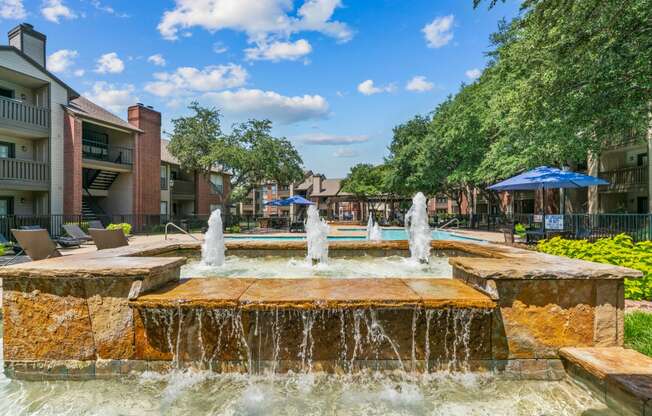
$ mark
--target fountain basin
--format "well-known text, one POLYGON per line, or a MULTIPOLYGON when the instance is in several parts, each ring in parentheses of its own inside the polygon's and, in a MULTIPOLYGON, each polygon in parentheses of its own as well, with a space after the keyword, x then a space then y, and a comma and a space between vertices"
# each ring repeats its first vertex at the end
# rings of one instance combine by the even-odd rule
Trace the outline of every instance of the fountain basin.
MULTIPOLYGON (((561 347, 622 346, 623 278, 641 275, 629 269, 556 257, 502 246, 433 240, 431 250, 448 256, 454 280, 401 278, 333 279, 202 279, 179 282, 181 266, 199 250, 199 244, 165 242, 128 247, 11 266, 0 270, 4 283, 4 372, 15 378, 95 378, 188 365, 204 366, 213 361, 202 358, 200 344, 218 336, 216 324, 205 320, 207 315, 232 317, 228 328, 237 328, 241 336, 232 349, 219 350, 239 358, 223 361, 237 371, 250 370, 257 365, 282 370, 307 366, 305 346, 313 342, 314 351, 323 350, 323 369, 335 371, 357 367, 398 367, 430 370, 438 368, 497 369, 523 378, 556 379, 564 375, 558 352, 561 347), (279 345, 279 351, 289 351, 283 366, 268 355, 254 355, 258 345, 273 345, 277 316, 286 316, 282 338, 293 342, 279 345), (361 337, 372 342, 352 361, 349 334, 355 333, 356 321, 361 325, 361 337), (457 352, 466 350, 463 339, 468 339, 469 356, 460 361, 457 352), (342 344, 333 331, 344 328, 347 337, 342 344), (441 318, 456 322, 457 332, 441 318), (455 339, 455 343, 430 343, 431 341, 455 339), (322 325, 332 332, 314 333, 322 325), (167 324, 163 328, 147 315, 167 324), (250 354, 242 354, 243 341, 250 354), (307 344, 298 341, 306 333, 307 344), (383 327, 387 338, 377 331, 383 327)), ((331 257, 359 255, 364 256, 407 255, 406 241, 332 243, 329 248, 331 257)), ((227 242, 227 254, 245 257, 305 251, 305 242, 239 242, 227 242)))

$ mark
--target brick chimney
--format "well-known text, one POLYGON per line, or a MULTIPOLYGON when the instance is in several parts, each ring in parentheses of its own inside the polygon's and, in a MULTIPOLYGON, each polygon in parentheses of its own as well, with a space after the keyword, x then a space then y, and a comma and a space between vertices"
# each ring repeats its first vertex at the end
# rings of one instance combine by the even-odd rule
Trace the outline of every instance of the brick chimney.
POLYGON ((161 155, 160 151, 161 143, 161 113, 155 110, 150 106, 145 106, 140 103, 128 108, 128 122, 144 132, 136 134, 134 142, 133 183, 133 214, 160 215, 160 173, 161 155))
POLYGON ((40 65, 44 67, 46 66, 46 35, 36 31, 32 25, 27 23, 23 23, 11 29, 8 33, 8 41, 9 45, 15 47, 35 61, 40 65))

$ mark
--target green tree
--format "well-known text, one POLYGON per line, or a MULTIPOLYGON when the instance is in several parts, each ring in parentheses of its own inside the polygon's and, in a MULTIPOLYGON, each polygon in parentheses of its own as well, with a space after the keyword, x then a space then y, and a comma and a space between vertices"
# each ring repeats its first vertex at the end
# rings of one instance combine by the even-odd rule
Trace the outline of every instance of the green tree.
POLYGON ((207 173, 213 167, 218 167, 231 176, 231 193, 230 198, 237 201, 247 195, 256 185, 269 180, 281 183, 290 183, 303 178, 302 159, 298 152, 288 139, 275 137, 271 134, 272 124, 270 120, 251 120, 234 125, 231 132, 227 134, 222 131, 219 110, 203 107, 196 103, 192 103, 189 108, 194 111, 193 115, 173 120, 173 131, 168 149, 179 161, 184 169, 196 169, 207 173))

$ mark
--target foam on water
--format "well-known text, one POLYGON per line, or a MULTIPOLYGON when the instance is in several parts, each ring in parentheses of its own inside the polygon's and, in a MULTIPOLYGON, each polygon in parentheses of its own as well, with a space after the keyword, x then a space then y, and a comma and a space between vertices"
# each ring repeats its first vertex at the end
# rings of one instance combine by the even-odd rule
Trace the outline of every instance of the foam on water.
POLYGON ((369 256, 362 256, 339 258, 331 258, 328 263, 320 263, 314 266, 311 261, 301 257, 290 258, 281 256, 249 257, 228 256, 222 266, 218 267, 209 266, 197 261, 191 262, 182 267, 181 273, 182 277, 278 277, 282 278, 323 277, 337 278, 364 277, 428 276, 445 278, 452 276, 452 269, 448 262, 448 258, 432 256, 427 263, 420 263, 411 259, 398 256, 379 257, 369 256))

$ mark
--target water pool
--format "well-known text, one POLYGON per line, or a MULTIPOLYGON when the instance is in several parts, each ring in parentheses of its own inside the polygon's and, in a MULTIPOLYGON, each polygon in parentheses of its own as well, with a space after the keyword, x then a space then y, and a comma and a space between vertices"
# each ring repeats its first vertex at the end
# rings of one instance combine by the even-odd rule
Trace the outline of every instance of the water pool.
POLYGON ((397 256, 378 257, 372 256, 358 256, 330 258, 327 264, 319 264, 314 266, 303 257, 272 256, 256 257, 246 257, 227 255, 225 264, 219 267, 207 266, 195 260, 182 267, 181 277, 230 277, 289 278, 316 277, 349 278, 374 277, 408 277, 412 276, 449 278, 452 274, 452 269, 446 257, 431 256, 429 263, 421 264, 405 257, 397 256))
MULTIPOLYGON (((364 373, 353 375, 300 374, 272 375, 220 374, 188 370, 176 371, 165 374, 147 373, 114 380, 32 382, 12 380, 0 373, 0 415, 48 416, 124 416, 275 415, 294 415, 298 416, 327 415, 507 415, 614 416, 605 405, 577 386, 568 382, 509 381, 489 376, 432 374, 418 376, 407 373, 364 373)), ((0 337, 0 357, 2 349, 0 337)))
MULTIPOLYGON (((438 230, 434 230, 432 233, 432 240, 445 240, 464 241, 468 241, 483 242, 484 240, 463 236, 449 232, 445 231, 438 230)), ((396 228, 382 228, 382 236, 383 240, 407 240, 407 234, 404 229, 396 228)))

